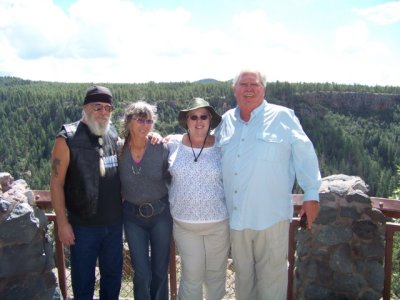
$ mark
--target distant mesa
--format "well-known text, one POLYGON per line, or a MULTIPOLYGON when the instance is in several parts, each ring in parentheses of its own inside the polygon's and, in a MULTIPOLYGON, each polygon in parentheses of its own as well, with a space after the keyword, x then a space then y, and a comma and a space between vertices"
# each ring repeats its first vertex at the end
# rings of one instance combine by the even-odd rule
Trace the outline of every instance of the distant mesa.
POLYGON ((195 83, 216 83, 220 82, 220 81, 210 78, 205 78, 207 79, 203 79, 196 81, 193 82, 195 83))

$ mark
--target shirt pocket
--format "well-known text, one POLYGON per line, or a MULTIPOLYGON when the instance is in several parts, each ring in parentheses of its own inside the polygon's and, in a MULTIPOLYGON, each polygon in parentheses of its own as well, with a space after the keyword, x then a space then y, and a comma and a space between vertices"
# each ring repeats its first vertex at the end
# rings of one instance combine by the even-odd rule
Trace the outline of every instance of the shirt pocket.
POLYGON ((282 137, 266 132, 261 132, 256 135, 257 142, 256 154, 259 159, 272 162, 279 160, 280 154, 284 149, 283 148, 284 145, 282 137))

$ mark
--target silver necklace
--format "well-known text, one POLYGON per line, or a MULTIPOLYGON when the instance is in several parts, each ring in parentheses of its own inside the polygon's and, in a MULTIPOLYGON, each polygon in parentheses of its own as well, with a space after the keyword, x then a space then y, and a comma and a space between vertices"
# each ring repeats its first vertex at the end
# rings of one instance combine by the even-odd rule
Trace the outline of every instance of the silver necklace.
POLYGON ((132 173, 136 176, 141 174, 141 169, 142 171, 141 165, 134 162, 133 162, 132 166, 131 170, 132 168, 132 173), (137 165, 137 169, 136 167, 137 165))
MULTIPOLYGON (((138 162, 135 161, 133 156, 135 155, 130 153, 132 164, 132 168, 131 166, 132 173, 136 176, 140 175, 142 170, 141 161, 143 159, 144 155, 145 152, 147 147, 147 142, 146 144, 140 161, 138 162)), ((131 148, 133 153, 132 145, 130 145, 130 150, 131 152, 131 148)))

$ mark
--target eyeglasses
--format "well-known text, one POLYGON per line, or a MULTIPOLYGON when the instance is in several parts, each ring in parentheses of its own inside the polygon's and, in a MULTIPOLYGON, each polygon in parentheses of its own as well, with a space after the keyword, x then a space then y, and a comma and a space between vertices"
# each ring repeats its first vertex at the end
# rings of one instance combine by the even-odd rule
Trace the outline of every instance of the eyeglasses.
POLYGON ((92 109, 95 111, 100 111, 104 109, 107 112, 112 112, 114 109, 115 108, 111 105, 104 105, 97 103, 93 103, 95 104, 91 104, 92 109))
POLYGON ((135 118, 132 119, 138 122, 136 123, 142 124, 151 125, 155 122, 151 119, 135 118))
POLYGON ((208 120, 209 116, 207 115, 202 115, 198 116, 196 115, 193 115, 189 116, 190 120, 195 121, 197 121, 199 119, 204 120, 202 121, 208 120))

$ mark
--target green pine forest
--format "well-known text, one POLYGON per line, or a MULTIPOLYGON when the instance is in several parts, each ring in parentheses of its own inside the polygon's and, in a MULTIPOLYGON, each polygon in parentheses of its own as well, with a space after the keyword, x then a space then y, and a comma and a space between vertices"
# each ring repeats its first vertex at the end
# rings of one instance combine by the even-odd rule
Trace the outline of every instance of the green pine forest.
MULTIPOLYGON (((340 173, 359 176, 370 186, 370 196, 389 198, 398 185, 397 168, 400 164, 400 87, 383 86, 346 85, 331 83, 304 83, 270 82, 267 85, 267 98, 269 102, 283 105, 294 109, 302 124, 304 129, 314 143, 320 163, 322 177, 340 173)), ((81 116, 83 99, 86 89, 92 83, 62 83, 25 80, 13 77, 0 77, 0 172, 9 172, 17 179, 21 178, 26 180, 32 189, 49 189, 50 166, 49 161, 55 136, 62 124, 78 120, 81 116)), ((159 118, 155 129, 163 135, 182 132, 177 122, 178 111, 186 106, 188 100, 194 97, 201 97, 207 100, 221 113, 235 106, 235 100, 231 91, 231 81, 221 82, 209 79, 196 82, 181 82, 159 83, 152 82, 136 84, 101 83, 112 90, 116 109, 113 114, 113 123, 120 129, 124 108, 132 101, 143 100, 157 105, 159 118)), ((296 186, 293 192, 301 192, 296 186)))

